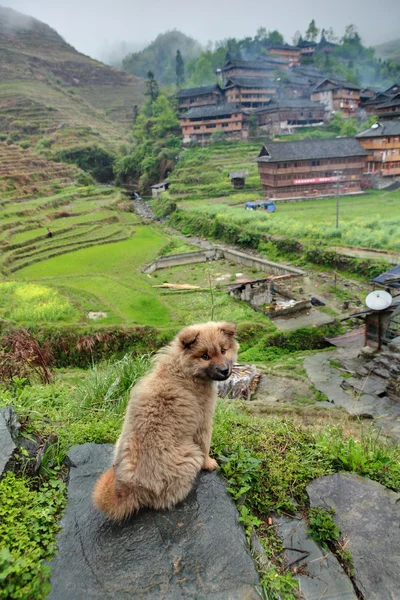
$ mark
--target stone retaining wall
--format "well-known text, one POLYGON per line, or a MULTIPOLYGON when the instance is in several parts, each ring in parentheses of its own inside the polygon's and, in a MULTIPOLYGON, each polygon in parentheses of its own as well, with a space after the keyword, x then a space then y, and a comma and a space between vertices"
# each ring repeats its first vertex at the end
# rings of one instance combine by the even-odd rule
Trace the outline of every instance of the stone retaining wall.
POLYGON ((220 260, 224 259, 271 274, 278 275, 291 274, 299 276, 304 276, 305 272, 294 267, 283 265, 242 252, 232 249, 216 249, 203 250, 159 257, 155 262, 145 267, 143 272, 150 274, 159 269, 167 268, 195 263, 200 263, 215 260, 220 260))

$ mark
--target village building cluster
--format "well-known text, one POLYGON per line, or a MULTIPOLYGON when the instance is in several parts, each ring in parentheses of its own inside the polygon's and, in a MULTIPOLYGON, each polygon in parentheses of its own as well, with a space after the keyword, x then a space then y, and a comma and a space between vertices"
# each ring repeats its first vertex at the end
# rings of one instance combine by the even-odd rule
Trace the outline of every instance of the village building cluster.
POLYGON ((376 114, 379 118, 394 119, 400 117, 400 85, 395 84, 386 90, 367 88, 362 89, 356 84, 328 76, 319 68, 312 64, 302 64, 302 58, 311 59, 316 49, 320 53, 331 53, 336 45, 328 42, 323 35, 320 42, 302 41, 297 47, 286 44, 269 44, 268 53, 251 60, 228 56, 225 65, 216 71, 218 84, 179 90, 176 95, 180 116, 180 121, 184 142, 207 142, 217 130, 224 131, 228 139, 247 139, 251 128, 272 135, 291 131, 297 127, 321 125, 339 111, 346 117, 357 117, 362 109, 365 115, 376 114), (222 114, 220 105, 225 105, 222 114))
POLYGON ((302 41, 296 47, 285 44, 269 44, 268 53, 251 60, 228 56, 225 65, 216 71, 218 84, 180 90, 176 95, 180 113, 179 117, 184 142, 206 143, 219 131, 226 139, 247 140, 251 133, 265 134, 270 137, 284 133, 290 133, 298 127, 324 126, 338 111, 346 118, 377 115, 380 120, 371 127, 352 138, 323 139, 288 142, 268 143, 262 149, 257 159, 262 185, 267 199, 289 199, 360 193, 367 176, 392 177, 400 175, 400 84, 394 84, 384 91, 372 88, 361 88, 353 83, 328 76, 319 68, 312 64, 302 64, 302 58, 311 59, 315 51, 330 54, 336 46, 322 35, 320 42, 302 41))

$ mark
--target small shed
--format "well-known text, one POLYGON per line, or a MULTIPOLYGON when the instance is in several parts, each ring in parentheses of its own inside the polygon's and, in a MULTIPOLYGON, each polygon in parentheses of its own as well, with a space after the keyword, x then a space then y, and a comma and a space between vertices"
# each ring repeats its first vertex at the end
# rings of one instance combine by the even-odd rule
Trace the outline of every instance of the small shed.
POLYGON ((250 174, 246 171, 240 171, 236 172, 232 172, 228 174, 231 180, 232 185, 234 189, 244 189, 245 187, 245 178, 250 174))
POLYGON ((392 303, 387 309, 378 311, 376 310, 368 309, 361 312, 349 315, 354 318, 363 318, 365 322, 365 338, 364 345, 375 347, 380 350, 382 346, 386 346, 395 338, 400 337, 400 294, 393 297, 392 303))
POLYGON ((170 182, 166 181, 164 181, 151 186, 152 192, 152 197, 154 198, 158 198, 158 196, 169 188, 170 182))

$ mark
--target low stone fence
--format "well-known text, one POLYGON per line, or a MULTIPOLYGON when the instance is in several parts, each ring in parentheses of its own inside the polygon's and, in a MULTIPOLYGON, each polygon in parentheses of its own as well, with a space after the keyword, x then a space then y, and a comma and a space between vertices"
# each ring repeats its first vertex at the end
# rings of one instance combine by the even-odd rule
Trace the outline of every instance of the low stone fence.
POLYGON ((291 274, 299 276, 304 276, 305 272, 297 268, 280 264, 232 249, 220 249, 216 249, 194 251, 194 252, 163 256, 159 257, 156 261, 144 268, 145 273, 150 274, 159 269, 167 268, 184 265, 224 259, 270 274, 279 275, 291 274))

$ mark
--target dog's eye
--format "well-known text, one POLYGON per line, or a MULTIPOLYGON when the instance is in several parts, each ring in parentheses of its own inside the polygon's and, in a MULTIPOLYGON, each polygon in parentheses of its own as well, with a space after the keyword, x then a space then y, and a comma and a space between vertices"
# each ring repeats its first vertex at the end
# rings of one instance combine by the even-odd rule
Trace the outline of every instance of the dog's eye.
POLYGON ((224 354, 222 355, 226 354, 227 351, 225 350, 227 349, 221 348, 221 354, 224 354))
POLYGON ((203 354, 201 358, 206 361, 210 360, 210 356, 206 353, 204 354, 203 354))

